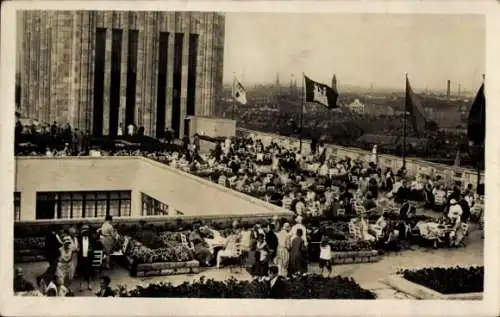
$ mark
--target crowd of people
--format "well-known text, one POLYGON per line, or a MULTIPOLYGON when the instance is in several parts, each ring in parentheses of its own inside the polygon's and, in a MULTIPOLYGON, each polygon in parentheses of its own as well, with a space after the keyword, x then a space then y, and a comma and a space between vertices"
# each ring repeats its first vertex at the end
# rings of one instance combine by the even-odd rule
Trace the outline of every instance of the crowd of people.
MULTIPOLYGON (((259 198, 293 212, 297 218, 293 224, 275 219, 250 228, 244 224, 234 227, 234 231, 225 233, 224 243, 215 253, 213 247, 207 244, 206 232, 195 226, 187 240, 188 245, 193 248, 197 260, 204 266, 213 262, 220 268, 224 259, 234 257, 242 258, 252 276, 266 276, 278 269, 277 275, 290 275, 307 272, 310 229, 303 225, 303 220, 318 217, 329 220, 339 215, 352 217, 349 223, 350 238, 372 242, 380 241, 390 244, 405 238, 416 229, 422 237, 451 246, 461 245, 467 235, 467 224, 474 215, 476 208, 482 204, 482 196, 478 195, 470 184, 464 189, 457 184, 447 184, 439 176, 421 175, 410 177, 404 167, 397 171, 377 166, 376 160, 369 162, 327 155, 325 146, 319 142, 308 155, 303 155, 298 149, 288 148, 282 144, 272 143, 266 146, 256 137, 239 137, 217 141, 213 149, 208 152, 201 151, 198 136, 178 147, 154 151, 121 148, 104 151, 100 149, 89 149, 81 137, 70 137, 71 127, 66 130, 65 146, 54 155, 142 155, 205 178, 221 185, 259 198), (435 222, 413 222, 419 204, 439 212, 441 219, 435 222), (387 216, 391 209, 397 209, 400 217, 400 227, 388 226, 387 216), (378 220, 371 225, 366 216, 377 210, 383 210, 378 220)), ((70 282, 78 274, 90 289, 91 256, 92 250, 99 249, 104 251, 107 267, 115 240, 116 233, 108 217, 98 232, 92 236, 86 226, 81 227, 79 233, 74 229, 59 233, 53 231, 47 239, 47 258, 50 266, 38 281, 45 293, 54 286, 67 289, 70 282)), ((327 239, 320 239, 320 266, 330 274, 332 253, 327 239)), ((46 153, 32 152, 36 155, 54 156, 51 148, 46 153)), ((56 130, 54 138, 60 136, 56 130)))
MULTIPOLYGON (((48 263, 48 267, 41 275, 36 278, 36 285, 33 285, 22 278, 22 274, 17 274, 14 283, 14 288, 16 292, 38 291, 40 295, 49 296, 73 296, 74 293, 71 287, 73 280, 78 277, 80 286, 80 291, 83 291, 84 283, 89 291, 92 291, 91 283, 96 269, 93 262, 95 259, 94 252, 102 252, 103 268, 110 268, 112 254, 115 248, 117 233, 111 223, 113 217, 107 216, 101 227, 92 233, 88 225, 73 226, 68 229, 57 230, 51 228, 45 238, 45 256, 48 263)), ((110 280, 108 276, 101 276, 101 288, 96 295, 102 297, 113 296, 110 287, 109 289, 110 280)), ((18 267, 15 271, 22 272, 18 267)))

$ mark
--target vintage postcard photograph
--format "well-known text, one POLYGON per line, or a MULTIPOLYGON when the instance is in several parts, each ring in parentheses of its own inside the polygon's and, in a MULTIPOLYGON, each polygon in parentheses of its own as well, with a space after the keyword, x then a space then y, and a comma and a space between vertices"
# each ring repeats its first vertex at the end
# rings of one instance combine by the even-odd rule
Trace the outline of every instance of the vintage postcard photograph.
MULTIPOLYGON (((65 314, 77 314, 105 303, 111 305, 132 298, 192 299, 174 311, 205 313, 192 304, 211 298, 223 311, 226 299, 244 300, 249 310, 253 299, 270 306, 298 303, 307 311, 307 300, 316 300, 314 306, 336 307, 334 299, 352 303, 356 300, 407 302, 433 300, 454 307, 449 313, 459 313, 458 305, 486 303, 485 245, 489 243, 485 228, 490 198, 499 193, 486 150, 486 108, 492 108, 488 94, 490 74, 499 70, 487 67, 487 16, 478 12, 344 12, 326 11, 311 12, 243 9, 203 10, 147 6, 113 8, 111 1, 106 8, 36 5, 9 7, 10 34, 8 60, 13 70, 2 101, 10 138, 7 154, 12 158, 10 192, 1 193, 9 208, 3 219, 12 249, 6 252, 12 257, 4 292, 12 285, 16 301, 51 304, 65 302, 65 314)), ((407 305, 400 314, 425 315, 427 311, 407 305)))

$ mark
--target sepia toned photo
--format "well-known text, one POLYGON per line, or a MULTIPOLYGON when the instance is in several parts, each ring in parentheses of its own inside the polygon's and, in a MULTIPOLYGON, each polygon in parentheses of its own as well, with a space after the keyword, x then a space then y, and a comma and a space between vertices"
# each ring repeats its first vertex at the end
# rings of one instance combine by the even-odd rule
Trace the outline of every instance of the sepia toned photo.
POLYGON ((345 13, 65 10, 24 9, 16 11, 14 159, 13 224, 13 294, 25 297, 191 298, 216 299, 431 300, 482 301, 485 287, 484 222, 485 213, 486 63, 486 16, 478 14, 345 13))

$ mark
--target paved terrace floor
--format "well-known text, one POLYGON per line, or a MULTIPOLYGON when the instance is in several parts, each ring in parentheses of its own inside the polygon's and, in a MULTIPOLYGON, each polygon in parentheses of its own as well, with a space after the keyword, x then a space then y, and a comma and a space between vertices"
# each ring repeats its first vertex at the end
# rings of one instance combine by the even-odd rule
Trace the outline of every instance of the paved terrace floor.
MULTIPOLYGON (((334 275, 350 276, 364 288, 374 291, 379 299, 412 299, 409 297, 390 288, 381 281, 401 268, 447 267, 483 265, 483 241, 481 234, 476 225, 472 224, 466 247, 447 249, 436 249, 419 247, 399 252, 393 252, 384 254, 378 263, 349 264, 334 266, 334 275)), ((150 277, 136 278, 130 277, 126 269, 119 267, 110 270, 106 270, 102 273, 111 277, 112 287, 123 285, 130 289, 138 285, 146 285, 153 282, 169 282, 176 284, 196 280, 203 276, 217 280, 223 280, 233 276, 239 280, 247 280, 251 279, 250 275, 244 270, 225 268, 220 269, 210 268, 198 274, 150 277)), ((41 274, 49 265, 45 262, 19 264, 23 269, 27 279, 34 282, 37 275, 41 274)), ((86 290, 79 292, 79 281, 75 280, 71 287, 76 296, 93 296, 92 292, 86 290)), ((309 265, 309 272, 320 272, 316 262, 309 265)), ((99 281, 95 280, 92 284, 94 291, 98 289, 99 281)))

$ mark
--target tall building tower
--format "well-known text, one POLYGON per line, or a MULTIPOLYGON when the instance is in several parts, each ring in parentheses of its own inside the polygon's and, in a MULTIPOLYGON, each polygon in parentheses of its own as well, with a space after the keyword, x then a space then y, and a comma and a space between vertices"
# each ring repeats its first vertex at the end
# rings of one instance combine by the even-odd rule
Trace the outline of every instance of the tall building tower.
POLYGON ((333 74, 331 85, 331 88, 336 91, 337 91, 337 81, 336 76, 337 75, 333 74))
POLYGON ((276 86, 278 88, 280 88, 280 80, 279 71, 276 75, 275 87, 276 86))
POLYGON ((458 87, 458 95, 460 98, 461 94, 461 85, 459 82, 458 87))
POLYGON ((447 83, 447 92, 446 94, 447 98, 450 98, 451 86, 451 80, 448 80, 447 83))
POLYGON ((202 116, 214 116, 216 112, 216 99, 222 90, 225 19, 223 14, 211 12, 139 12, 117 11, 30 11, 21 12, 23 26, 21 59, 19 65, 21 76, 21 93, 20 108, 22 115, 35 118, 42 122, 69 122, 73 127, 90 131, 96 135, 116 134, 119 126, 134 124, 144 127, 145 135, 162 136, 167 127, 173 128, 177 137, 184 135, 186 118, 193 115, 202 116))

